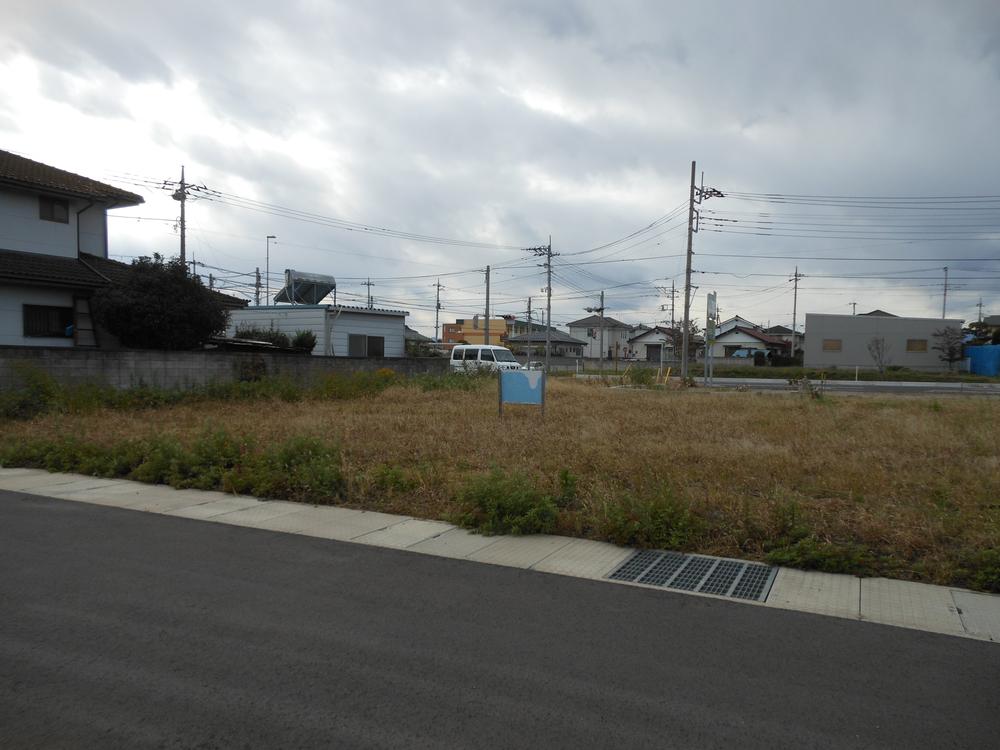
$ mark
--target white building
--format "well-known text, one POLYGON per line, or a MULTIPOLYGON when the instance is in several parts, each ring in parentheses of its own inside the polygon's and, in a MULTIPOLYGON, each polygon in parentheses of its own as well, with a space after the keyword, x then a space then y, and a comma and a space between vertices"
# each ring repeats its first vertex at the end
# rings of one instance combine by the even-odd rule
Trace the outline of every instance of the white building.
POLYGON ((406 311, 336 305, 278 305, 274 306, 250 306, 243 309, 231 311, 227 336, 234 336, 237 330, 245 328, 270 329, 286 334, 291 340, 298 331, 311 331, 316 337, 317 343, 312 353, 317 356, 340 356, 382 358, 401 358, 405 356, 406 311))
POLYGON ((107 210, 143 204, 143 198, 130 192, 5 151, 0 151, 0 331, 0 345, 62 347, 84 346, 93 348, 98 343, 91 316, 89 298, 95 290, 109 283, 108 277, 96 268, 102 263, 108 263, 107 210))
POLYGON ((633 331, 633 327, 607 316, 602 318, 598 315, 591 316, 569 323, 568 327, 570 336, 587 343, 582 352, 585 358, 602 358, 611 359, 627 357, 630 353, 629 340, 633 331), (601 348, 602 332, 603 330, 603 353, 601 348))
POLYGON ((787 355, 790 349, 790 343, 780 338, 763 333, 760 329, 739 326, 730 327, 724 332, 716 335, 710 353, 713 358, 741 356, 751 356, 753 352, 759 351, 787 355))
POLYGON ((643 329, 629 339, 629 348, 637 359, 658 363, 662 360, 673 360, 675 347, 674 340, 676 333, 670 329, 657 326, 653 328, 642 327, 643 329))

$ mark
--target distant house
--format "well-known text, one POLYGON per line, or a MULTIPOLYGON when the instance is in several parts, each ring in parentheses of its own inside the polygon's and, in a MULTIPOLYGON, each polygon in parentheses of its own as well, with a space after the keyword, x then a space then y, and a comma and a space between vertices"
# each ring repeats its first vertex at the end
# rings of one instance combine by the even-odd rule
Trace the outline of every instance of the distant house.
POLYGON ((762 326, 741 317, 737 315, 719 323, 716 327, 716 334, 717 336, 738 327, 757 330, 763 330, 762 326))
POLYGON ((568 327, 570 336, 586 343, 582 355, 587 358, 606 358, 611 359, 627 356, 629 349, 628 341, 632 335, 633 327, 613 318, 605 316, 591 315, 591 316, 569 323, 568 327), (601 333, 603 329, 603 353, 601 349, 601 333))
POLYGON ((991 315, 983 317, 983 323, 991 335, 997 331, 1000 330, 1000 315, 991 315))
POLYGON ((740 326, 735 326, 716 336, 712 345, 711 354, 713 358, 723 357, 746 356, 750 357, 757 351, 773 354, 787 355, 790 350, 790 342, 765 333, 759 329, 740 326))
POLYGON ((462 343, 483 345, 485 341, 487 330, 489 334, 489 345, 502 345, 508 331, 508 321, 501 317, 490 318, 487 325, 485 317, 477 315, 467 319, 456 319, 455 323, 447 323, 442 325, 441 343, 449 345, 461 344, 462 343))
POLYGON ((947 327, 961 328, 962 320, 956 319, 900 317, 879 310, 867 314, 843 315, 806 313, 806 328, 809 334, 806 340, 804 365, 813 368, 831 368, 835 367, 873 369, 879 365, 869 348, 875 343, 882 352, 882 366, 900 366, 918 370, 935 371, 947 369, 947 364, 940 360, 939 352, 934 350, 935 343, 934 332, 947 327))
MULTIPOLYGON (((545 330, 511 336, 507 337, 506 344, 515 354, 522 354, 532 357, 537 355, 544 356, 546 344, 546 335, 545 330)), ((551 348, 550 356, 581 357, 587 342, 573 337, 563 332, 553 328, 548 335, 551 348)))
POLYGON ((643 326, 637 328, 637 333, 628 339, 629 348, 637 359, 653 362, 673 359, 675 349, 680 342, 680 333, 669 328, 659 327, 650 328, 643 326))
POLYGON ((234 336, 237 330, 243 328, 273 329, 293 338, 298 331, 310 331, 315 335, 317 342, 312 354, 318 356, 362 357, 375 358, 400 358, 406 355, 405 311, 337 305, 280 305, 276 306, 250 306, 241 310, 231 312, 227 335, 234 336))

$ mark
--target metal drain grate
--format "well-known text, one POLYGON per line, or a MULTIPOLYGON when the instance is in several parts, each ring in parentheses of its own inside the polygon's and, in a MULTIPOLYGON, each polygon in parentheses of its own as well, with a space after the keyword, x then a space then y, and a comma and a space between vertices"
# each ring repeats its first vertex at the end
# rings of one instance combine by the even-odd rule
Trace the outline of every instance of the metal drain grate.
POLYGON ((770 566, 743 561, 697 555, 688 555, 672 551, 640 550, 623 562, 608 578, 623 581, 749 600, 765 601, 778 569, 770 566))
POLYGON ((759 564, 748 564, 743 574, 735 586, 731 596, 735 598, 763 601, 769 592, 776 570, 768 566, 759 564))
POLYGON ((677 571, 685 562, 687 557, 681 553, 671 552, 666 552, 662 557, 639 578, 639 582, 648 584, 661 586, 671 579, 677 571))
POLYGON ((609 577, 613 579, 634 582, 650 567, 664 555, 663 552, 652 550, 643 550, 636 553, 622 564, 617 570, 612 573, 609 577))

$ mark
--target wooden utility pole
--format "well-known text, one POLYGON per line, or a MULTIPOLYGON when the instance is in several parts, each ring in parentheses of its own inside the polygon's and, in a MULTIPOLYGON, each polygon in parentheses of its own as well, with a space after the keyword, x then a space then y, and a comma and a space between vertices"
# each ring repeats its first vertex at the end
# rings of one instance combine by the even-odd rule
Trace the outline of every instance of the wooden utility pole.
POLYGON ((796 266, 793 278, 794 283, 793 302, 792 336, 791 349, 791 356, 795 357, 795 347, 797 334, 796 330, 797 302, 797 296, 798 282, 801 277, 796 266))
POLYGON ((367 308, 372 309, 373 303, 371 293, 371 288, 374 284, 370 280, 369 276, 366 281, 361 284, 367 287, 367 308))
POLYGON ((486 290, 486 302, 484 332, 484 344, 489 345, 490 341, 489 337, 490 317, 490 266, 488 265, 485 270, 486 290))
POLYGON ((259 267, 256 267, 255 272, 255 307, 260 305, 261 278, 259 267))
POLYGON ((435 284, 436 290, 435 321, 435 330, 434 337, 436 342, 440 342, 439 331, 439 313, 441 308, 440 297, 440 291, 442 287, 439 278, 435 284))
POLYGON ((527 309, 528 334, 527 347, 528 354, 527 356, 527 360, 530 364, 532 351, 532 336, 533 332, 532 311, 532 299, 529 295, 527 302, 528 302, 527 309))
POLYGON ((551 234, 546 249, 546 264, 547 277, 546 288, 547 292, 546 315, 546 330, 545 369, 546 377, 550 371, 551 318, 551 284, 552 262, 553 253, 552 249, 551 234))
POLYGON ((942 318, 946 318, 947 297, 948 291, 948 267, 946 266, 943 268, 944 272, 944 286, 943 301, 942 318))
POLYGON ((180 232, 180 259, 185 274, 187 274, 186 249, 186 224, 185 207, 187 195, 187 185, 185 179, 185 169, 182 164, 181 173, 181 177, 178 190, 173 193, 172 198, 180 202, 180 220, 179 224, 180 232))
POLYGON ((681 374, 682 380, 688 378, 689 360, 689 341, 691 290, 691 283, 695 205, 695 187, 696 161, 691 162, 691 172, 689 198, 689 212, 686 259, 682 343, 681 374))

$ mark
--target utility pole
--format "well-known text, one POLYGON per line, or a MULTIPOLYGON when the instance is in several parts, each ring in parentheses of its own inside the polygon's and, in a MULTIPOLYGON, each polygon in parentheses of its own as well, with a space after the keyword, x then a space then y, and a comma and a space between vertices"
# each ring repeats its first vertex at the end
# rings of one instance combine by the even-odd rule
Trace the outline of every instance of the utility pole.
POLYGON ((982 312, 983 304, 982 299, 980 296, 977 306, 979 310, 978 319, 978 321, 981 325, 982 321, 982 312))
POLYGON ((551 288, 552 258, 559 254, 552 251, 552 243, 550 234, 548 245, 524 249, 536 257, 544 257, 546 261, 540 265, 546 269, 546 286, 541 290, 546 292, 546 309, 543 315, 543 323, 545 327, 545 360, 544 371, 548 374, 550 365, 551 331, 551 288))
POLYGON ((180 202, 180 259, 185 274, 187 274, 186 253, 186 228, 185 207, 187 196, 187 185, 185 179, 185 169, 182 164, 180 184, 178 190, 173 193, 172 198, 180 202))
POLYGON ((600 300, 600 305, 597 307, 589 307, 585 308, 586 311, 599 314, 599 366, 603 371, 604 351, 604 312, 605 308, 604 301, 604 291, 601 291, 600 300))
POLYGON ((485 270, 486 290, 486 304, 484 330, 484 344, 489 346, 490 307, 490 266, 488 265, 485 270))
POLYGON ((797 297, 798 281, 803 275, 798 272, 798 269, 796 265, 793 277, 794 284, 793 305, 791 356, 794 358, 795 354, 795 348, 797 332, 796 333, 797 311, 797 297))
POLYGON ((546 332, 545 371, 547 375, 549 372, 549 366, 551 333, 551 283, 552 261, 553 254, 552 249, 551 234, 546 248, 547 292, 546 332))
POLYGON ((692 160, 691 167, 691 172, 689 198, 689 209, 686 260, 682 342, 681 377, 683 381, 688 377, 690 304, 691 300, 691 281, 695 208, 695 184, 696 162, 692 160))
POLYGON ((266 291, 265 306, 271 306, 270 293, 270 289, 269 285, 270 281, 269 266, 269 249, 270 241, 277 238, 273 235, 266 235, 266 262, 265 277, 266 291))
POLYGON ((442 287, 439 278, 434 286, 436 287, 435 323, 435 332, 434 337, 436 342, 440 342, 439 331, 439 313, 441 308, 440 297, 440 291, 442 287))
POLYGON ((371 288, 374 284, 370 280, 369 276, 366 281, 361 284, 367 287, 367 305, 368 309, 372 309, 373 305, 371 293, 371 288))
POLYGON ((944 272, 944 288, 943 301, 942 318, 946 318, 947 295, 948 291, 948 267, 946 266, 943 268, 944 272))
POLYGON ((533 323, 532 318, 532 299, 529 295, 527 302, 527 315, 528 329, 527 352, 528 350, 527 362, 531 362, 532 346, 533 323))
POLYGON ((852 302, 847 304, 849 304, 852 308, 852 315, 856 317, 856 310, 857 302, 852 302))
POLYGON ((214 276, 210 272, 209 277, 209 289, 212 290, 214 289, 214 276))
POLYGON ((690 307, 692 299, 692 287, 691 282, 693 247, 693 234, 698 231, 697 221, 698 213, 695 208, 696 203, 700 204, 703 200, 714 197, 724 197, 722 192, 713 188, 705 189, 702 176, 702 185, 699 189, 695 184, 696 170, 696 162, 692 160, 691 167, 688 231, 686 260, 682 341, 681 375, 683 380, 688 377, 689 363, 690 330, 690 307))
POLYGON ((260 305, 261 278, 259 267, 256 267, 255 272, 255 307, 260 305))

